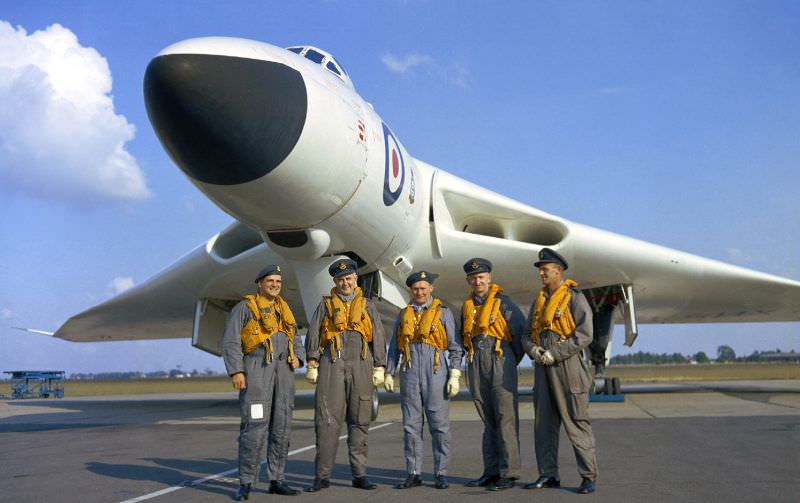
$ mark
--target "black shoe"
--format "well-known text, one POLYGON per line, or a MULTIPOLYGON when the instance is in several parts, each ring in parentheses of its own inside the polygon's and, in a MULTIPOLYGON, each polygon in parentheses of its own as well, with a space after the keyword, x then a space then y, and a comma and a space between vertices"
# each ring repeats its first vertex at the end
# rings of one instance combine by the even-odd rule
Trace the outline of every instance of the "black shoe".
POLYGON ((321 489, 325 489, 330 487, 330 479, 325 479, 315 478, 310 486, 305 489, 305 492, 317 492, 321 490, 321 489))
POLYGON ((524 489, 532 489, 551 488, 555 488, 560 487, 560 479, 556 477, 541 476, 534 482, 523 485, 524 489))
POLYGON ((361 489, 372 490, 377 488, 377 484, 372 483, 366 476, 362 477, 357 477, 352 480, 352 486, 361 489))
POLYGON ((239 488, 235 496, 234 495, 234 500, 237 501, 248 500, 250 494, 251 488, 251 484, 241 484, 239 488))
POLYGON ((577 491, 580 494, 587 494, 595 492, 595 485, 593 480, 585 478, 583 478, 582 482, 577 491))
POLYGON ((449 487, 449 484, 447 478, 443 475, 437 475, 436 477, 435 475, 435 480, 434 487, 437 489, 445 489, 449 487))
POLYGON ((396 485, 395 488, 400 489, 406 489, 414 487, 421 486, 422 485, 422 481, 420 476, 416 474, 409 474, 407 478, 401 483, 396 485))
POLYGON ((504 478, 500 477, 494 484, 489 486, 488 489, 492 491, 499 491, 508 489, 514 487, 515 483, 515 480, 510 478, 504 478))
POLYGON ((484 487, 494 483, 500 479, 500 475, 494 474, 496 475, 483 475, 478 479, 470 481, 465 484, 468 487, 484 487))
POLYGON ((301 491, 293 489, 289 486, 284 481, 271 481, 270 486, 268 493, 272 494, 276 494, 290 496, 294 496, 298 495, 301 491))

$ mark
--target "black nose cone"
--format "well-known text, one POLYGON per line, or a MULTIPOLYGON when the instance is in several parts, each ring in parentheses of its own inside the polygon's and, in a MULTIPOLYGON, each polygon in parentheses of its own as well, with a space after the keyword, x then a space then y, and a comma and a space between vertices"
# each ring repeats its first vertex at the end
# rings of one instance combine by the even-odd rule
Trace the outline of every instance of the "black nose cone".
POLYGON ((307 110, 307 97, 305 84, 300 73, 282 63, 226 56, 193 54, 161 55, 150 62, 145 75, 144 92, 148 115, 164 147, 182 170, 194 179, 209 184, 230 185, 248 182, 268 174, 286 158, 295 146, 304 127, 307 110))

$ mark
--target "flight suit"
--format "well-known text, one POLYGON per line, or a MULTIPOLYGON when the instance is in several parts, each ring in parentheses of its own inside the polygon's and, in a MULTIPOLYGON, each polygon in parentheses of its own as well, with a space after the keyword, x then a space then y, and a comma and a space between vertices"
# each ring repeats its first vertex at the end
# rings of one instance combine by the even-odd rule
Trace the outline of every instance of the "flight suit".
MULTIPOLYGON (((329 344, 320 354, 320 328, 327 309, 324 301, 319 304, 312 317, 305 343, 307 358, 319 360, 319 372, 315 396, 315 421, 316 443, 315 472, 317 479, 329 479, 334 465, 342 425, 347 424, 349 460, 353 478, 366 477, 368 427, 371 422, 373 388, 373 367, 386 366, 386 347, 381 318, 371 301, 367 299, 366 310, 373 322, 373 341, 368 344, 366 358, 362 360, 362 335, 356 331, 346 331, 341 334, 342 347, 340 356, 332 351, 333 344, 329 344)), ((340 296, 345 302, 350 299, 340 296)))
MULTIPOLYGON (((520 341, 524 328, 524 318, 518 307, 505 295, 497 294, 496 298, 501 299, 500 312, 507 322, 512 338, 512 342, 502 341, 501 346, 504 356, 499 359, 495 351, 495 338, 488 335, 480 335, 472 338, 474 353, 472 361, 467 363, 467 374, 470 391, 478 413, 485 425, 482 437, 483 476, 499 476, 505 479, 518 479, 520 475, 518 395, 518 379, 517 366, 524 354, 520 341)), ((483 304, 484 298, 472 295, 476 307, 483 304)))
MULTIPOLYGON (((242 301, 233 308, 228 319, 222 341, 223 359, 229 376, 244 371, 246 378, 246 388, 239 391, 239 400, 241 421, 239 439, 239 476, 241 485, 254 484, 258 479, 260 463, 266 451, 268 477, 270 481, 282 481, 288 454, 295 394, 294 372, 288 362, 289 352, 289 337, 283 332, 275 333, 270 339, 273 351, 270 362, 265 346, 261 345, 246 355, 242 351, 241 330, 253 316, 247 305, 247 301, 242 301)), ((292 346, 302 366, 305 359, 305 351, 297 335, 292 346)))
MULTIPOLYGON (((401 352, 398 346, 398 330, 403 311, 398 315, 389 347, 386 372, 390 375, 395 375, 399 368, 401 374, 400 393, 404 435, 404 453, 407 474, 422 474, 423 446, 423 425, 427 416, 432 442, 434 469, 434 476, 446 475, 451 451, 451 439, 449 413, 450 403, 446 388, 450 368, 460 369, 462 354, 460 342, 456 335, 453 313, 446 306, 442 306, 441 320, 447 334, 448 357, 440 350, 438 367, 434 373, 436 349, 433 345, 422 342, 414 342, 409 345, 410 362, 399 365, 401 352)), ((431 301, 422 306, 411 304, 418 313, 428 308, 431 301)))
MULTIPOLYGON (((588 414, 588 396, 592 382, 586 362, 583 357, 583 351, 592 341, 593 329, 591 308, 582 292, 571 288, 572 295, 568 307, 576 323, 576 328, 573 335, 562 341, 556 333, 548 330, 540 334, 540 346, 551 353, 556 363, 549 366, 535 365, 534 407, 535 411, 534 431, 536 459, 540 476, 558 478, 559 429, 562 423, 573 447, 579 472, 584 479, 595 480, 597 473, 595 442, 588 414)), ((524 351, 533 359, 534 343, 530 336, 533 305, 529 314, 526 335, 522 340, 524 351)))

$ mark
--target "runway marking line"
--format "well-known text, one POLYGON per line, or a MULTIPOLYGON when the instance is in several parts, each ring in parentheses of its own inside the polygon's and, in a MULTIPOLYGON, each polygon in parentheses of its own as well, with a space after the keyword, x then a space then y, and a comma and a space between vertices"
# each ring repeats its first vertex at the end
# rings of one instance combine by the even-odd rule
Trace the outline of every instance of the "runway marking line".
MULTIPOLYGON (((238 472, 238 468, 234 468, 226 471, 204 477, 182 485, 170 487, 134 498, 123 501, 119 503, 135 503, 147 500, 171 493, 187 487, 193 487, 201 485, 207 482, 221 478, 232 474, 238 472)), ((310 445, 290 451, 287 456, 292 456, 315 448, 315 445, 310 445)), ((391 422, 387 422, 369 428, 368 431, 376 430, 394 424, 391 422)), ((339 437, 340 441, 348 437, 346 434, 339 437)), ((260 465, 266 464, 267 460, 263 460, 260 465)))

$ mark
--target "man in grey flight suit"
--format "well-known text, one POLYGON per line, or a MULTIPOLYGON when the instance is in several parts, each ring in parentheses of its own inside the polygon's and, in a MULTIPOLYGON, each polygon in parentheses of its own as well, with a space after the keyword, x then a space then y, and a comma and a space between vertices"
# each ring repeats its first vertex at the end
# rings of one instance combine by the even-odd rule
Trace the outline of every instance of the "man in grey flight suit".
POLYGON ((519 309, 492 280, 492 263, 484 258, 472 258, 464 264, 466 279, 472 291, 462 307, 461 333, 465 348, 468 352, 467 376, 471 393, 477 410, 484 424, 482 441, 483 473, 481 477, 466 483, 468 487, 486 487, 490 490, 504 490, 513 487, 520 474, 518 396, 518 383, 517 366, 524 355, 520 341, 524 328, 524 317, 519 309))
POLYGON ((558 468, 559 432, 562 423, 573 447, 582 481, 577 492, 583 494, 594 492, 597 469, 594 437, 588 413, 588 395, 592 382, 582 352, 592 341, 593 329, 592 312, 585 297, 574 282, 563 278, 563 272, 569 267, 565 258, 550 248, 543 248, 536 263, 543 286, 530 311, 526 334, 522 341, 524 350, 535 362, 534 406, 535 412, 534 430, 535 448, 539 477, 536 481, 525 485, 526 490, 561 486, 558 468))
POLYGON ((353 488, 374 489, 378 486, 370 481, 366 475, 368 429, 372 418, 372 399, 374 388, 383 384, 386 361, 386 347, 380 314, 370 300, 365 298, 357 284, 356 263, 349 259, 339 259, 328 268, 335 285, 330 297, 324 297, 312 317, 305 343, 308 360, 307 380, 317 385, 315 396, 315 424, 316 440, 315 479, 305 491, 314 492, 330 487, 330 476, 334 465, 341 427, 347 424, 349 457, 353 488))
POLYGON ((426 271, 412 273, 406 280, 406 285, 412 289, 412 300, 408 307, 399 313, 390 342, 384 388, 391 393, 395 391, 394 375, 399 367, 401 374, 400 392, 404 434, 404 449, 407 477, 405 481, 397 485, 397 489, 405 489, 421 485, 423 449, 423 425, 427 416, 432 442, 434 469, 434 486, 438 489, 446 489, 449 485, 446 478, 451 449, 451 439, 449 419, 450 401, 459 391, 461 356, 460 340, 456 337, 454 317, 450 309, 432 297, 434 280, 438 276, 426 271), (449 366, 443 351, 448 350, 449 366), (401 355, 404 360, 400 366, 401 355))
POLYGON ((240 301, 230 313, 222 340, 222 356, 234 388, 238 390, 241 420, 239 439, 239 469, 240 487, 234 499, 238 501, 248 499, 252 486, 257 480, 261 460, 266 452, 268 474, 270 482, 269 492, 284 495, 296 495, 300 492, 291 488, 284 482, 284 471, 288 454, 295 393, 294 370, 302 365, 305 358, 305 352, 299 337, 294 337, 292 343, 286 331, 294 331, 294 327, 286 324, 288 318, 294 320, 288 307, 279 295, 282 286, 280 266, 270 265, 261 270, 255 280, 258 287, 258 294, 253 301, 261 301, 265 311, 273 316, 279 328, 268 340, 246 354, 243 350, 243 329, 251 327, 256 330, 263 320, 255 321, 247 300, 240 301), (276 308, 279 304, 283 306, 283 310, 276 308))

